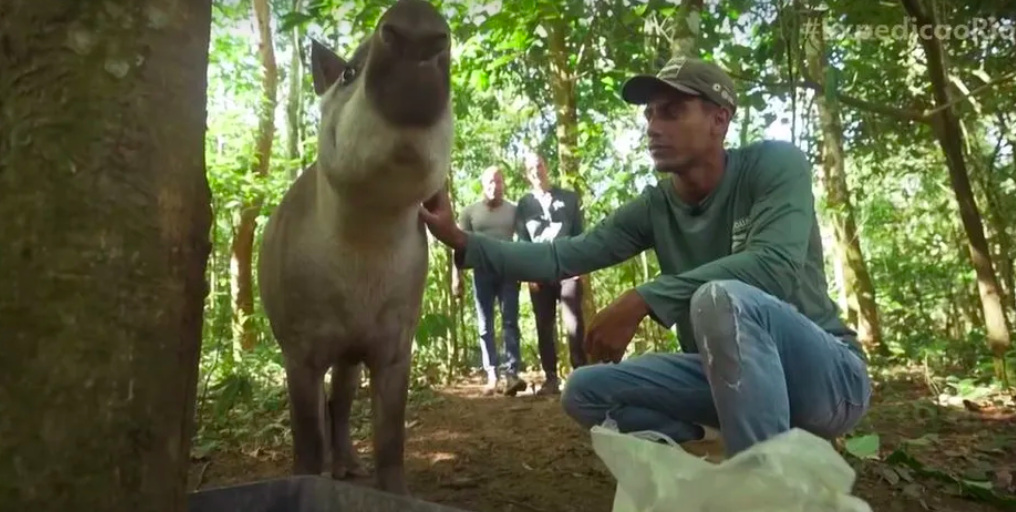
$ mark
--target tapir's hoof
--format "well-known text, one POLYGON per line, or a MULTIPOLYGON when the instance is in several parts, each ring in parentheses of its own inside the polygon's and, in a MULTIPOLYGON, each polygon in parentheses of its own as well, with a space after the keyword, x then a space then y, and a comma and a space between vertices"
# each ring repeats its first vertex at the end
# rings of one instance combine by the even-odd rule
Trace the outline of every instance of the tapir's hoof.
POLYGON ((400 469, 388 469, 378 468, 377 481, 377 489, 388 493, 405 496, 410 496, 410 494, 405 476, 400 469))
POLYGON ((359 462, 343 464, 333 467, 332 474, 333 479, 340 480, 353 480, 370 477, 370 473, 359 462))
POLYGON ((378 486, 379 490, 392 494, 409 497, 412 497, 406 484, 402 484, 393 484, 387 487, 379 484, 378 486))

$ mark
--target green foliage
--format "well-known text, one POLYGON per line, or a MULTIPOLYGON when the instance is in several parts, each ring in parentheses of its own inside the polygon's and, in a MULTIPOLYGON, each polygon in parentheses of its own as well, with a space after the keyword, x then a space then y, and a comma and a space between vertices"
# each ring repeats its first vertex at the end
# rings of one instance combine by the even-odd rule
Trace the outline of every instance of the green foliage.
MULTIPOLYGON (((500 9, 462 0, 441 1, 455 33, 453 79, 456 125, 452 175, 454 200, 457 210, 479 198, 478 174, 490 164, 503 167, 508 199, 515 200, 528 190, 521 173, 521 153, 530 146, 543 152, 553 173, 557 173, 560 143, 550 83, 555 72, 549 38, 555 23, 564 23, 567 70, 574 86, 578 142, 576 146, 587 224, 590 228, 657 179, 646 156, 643 125, 638 111, 619 100, 619 87, 635 73, 652 73, 670 56, 666 28, 676 9, 667 1, 602 0, 598 2, 533 0, 500 3, 500 9)), ((978 292, 943 157, 930 125, 841 103, 849 187, 863 252, 875 286, 884 335, 892 357, 876 364, 918 362, 976 379, 991 372, 978 292)), ((920 46, 913 40, 856 37, 862 27, 903 23, 899 4, 827 3, 829 66, 823 78, 802 75, 801 12, 768 2, 706 2, 699 44, 701 57, 718 61, 733 72, 742 97, 731 135, 753 140, 793 125, 792 138, 810 152, 818 137, 811 89, 800 85, 809 78, 826 81, 826 98, 855 98, 898 112, 925 112, 933 105, 920 46)), ((211 46, 207 161, 215 202, 214 253, 208 269, 211 286, 206 311, 202 390, 206 402, 221 404, 207 413, 219 419, 259 409, 250 403, 285 400, 277 391, 282 379, 278 351, 257 304, 260 341, 255 351, 244 354, 231 344, 230 244, 241 206, 255 197, 265 197, 254 246, 260 243, 261 227, 289 185, 298 162, 285 154, 285 143, 275 143, 269 180, 256 180, 250 173, 260 81, 247 2, 218 2, 211 46)), ((996 264, 1012 263, 1013 224, 992 219, 1011 219, 1016 211, 1016 124, 1011 81, 957 105, 967 131, 971 172, 996 264)), ((479 360, 470 286, 461 302, 450 297, 448 251, 435 244, 415 353, 415 385, 429 386, 468 372, 479 360)), ((314 37, 347 54, 367 33, 389 1, 306 0, 296 11, 290 1, 274 1, 277 60, 285 84, 294 26, 304 30, 304 55, 314 37)), ((1014 49, 985 41, 951 40, 948 45, 958 80, 970 91, 1010 71, 1014 49)), ((652 252, 591 276, 598 307, 660 271, 652 252)), ((318 113, 308 71, 302 77, 303 151, 313 159, 318 113)), ((645 321, 631 351, 675 350, 674 335, 645 321)), ((535 328, 525 287, 520 295, 525 365, 537 368, 535 328)), ((990 9, 980 4, 949 5, 948 19, 972 19, 990 9)), ((828 214, 835 207, 819 197, 820 220, 827 240, 832 240, 828 214)), ((839 297, 841 285, 834 277, 831 245, 826 246, 832 295, 839 297)), ((284 135, 286 89, 281 88, 277 132, 284 135)), ((1016 312, 1012 288, 1007 291, 1006 310, 1016 312)), ((870 451, 867 439, 853 442, 855 451, 870 451)))

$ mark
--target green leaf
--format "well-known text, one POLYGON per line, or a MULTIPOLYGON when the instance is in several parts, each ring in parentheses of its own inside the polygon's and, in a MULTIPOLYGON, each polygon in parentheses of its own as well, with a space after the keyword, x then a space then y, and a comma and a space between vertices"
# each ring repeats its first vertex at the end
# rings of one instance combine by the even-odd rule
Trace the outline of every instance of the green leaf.
POLYGON ((937 434, 932 433, 928 433, 918 438, 904 440, 903 442, 910 445, 921 446, 927 446, 932 444, 936 442, 938 438, 937 434))
POLYGON ((877 459, 879 455, 880 443, 880 439, 878 434, 871 434, 862 436, 850 438, 846 441, 845 446, 846 451, 855 457, 862 459, 877 459))

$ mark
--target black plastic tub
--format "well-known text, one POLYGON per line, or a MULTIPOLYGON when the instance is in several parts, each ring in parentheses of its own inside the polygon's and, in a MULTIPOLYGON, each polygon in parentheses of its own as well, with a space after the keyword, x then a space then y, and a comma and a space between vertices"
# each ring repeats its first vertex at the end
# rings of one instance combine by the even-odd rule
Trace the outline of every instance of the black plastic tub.
POLYGON ((411 498, 389 494, 370 488, 318 476, 297 476, 249 483, 194 492, 189 495, 188 512, 425 512, 469 512, 411 498))

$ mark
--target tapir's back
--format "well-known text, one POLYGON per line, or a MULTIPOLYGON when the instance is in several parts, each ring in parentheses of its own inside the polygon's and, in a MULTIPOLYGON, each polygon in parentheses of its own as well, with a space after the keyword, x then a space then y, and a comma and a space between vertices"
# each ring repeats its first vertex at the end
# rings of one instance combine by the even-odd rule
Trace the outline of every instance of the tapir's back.
POLYGON ((276 338, 280 337, 280 330, 290 317, 287 313, 285 297, 294 293, 285 286, 289 281, 288 271, 292 268, 293 248, 297 247, 306 230, 306 224, 314 207, 317 179, 317 167, 312 164, 297 179, 286 192, 279 204, 270 215, 265 227, 258 262, 259 291, 263 306, 276 338))

